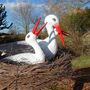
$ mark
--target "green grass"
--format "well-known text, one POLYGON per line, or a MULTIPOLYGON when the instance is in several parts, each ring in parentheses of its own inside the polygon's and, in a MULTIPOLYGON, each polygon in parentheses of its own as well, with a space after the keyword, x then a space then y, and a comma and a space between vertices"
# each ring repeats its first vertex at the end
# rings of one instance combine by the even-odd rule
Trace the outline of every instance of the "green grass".
POLYGON ((24 40, 25 39, 25 35, 23 34, 20 34, 16 35, 7 35, 3 37, 0 37, 0 44, 12 42, 24 40))
POLYGON ((81 69, 90 67, 90 55, 80 55, 82 56, 75 58, 73 61, 72 59, 71 65, 72 63, 72 67, 75 71, 75 69, 81 69))

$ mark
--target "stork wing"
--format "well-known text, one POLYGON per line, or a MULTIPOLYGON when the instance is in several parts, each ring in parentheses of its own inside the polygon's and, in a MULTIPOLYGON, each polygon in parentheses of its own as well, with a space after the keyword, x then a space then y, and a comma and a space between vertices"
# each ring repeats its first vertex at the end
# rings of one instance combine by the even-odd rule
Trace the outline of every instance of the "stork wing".
POLYGON ((34 49, 23 41, 19 41, 21 42, 15 42, 3 44, 0 45, 0 50, 6 52, 7 56, 9 56, 21 53, 28 52, 26 53, 31 52, 35 53, 34 52, 34 49))
MULTIPOLYGON (((0 51, 2 51, 6 52, 7 56, 9 56, 21 53, 26 53, 30 52, 34 53, 34 49, 30 46, 24 41, 16 41, 18 42, 14 42, 2 44, 0 46, 0 51)), ((47 38, 43 40, 41 39, 37 39, 38 44, 39 42, 40 47, 43 47, 43 43, 46 43, 44 42, 48 43, 49 39, 49 37, 47 37, 47 38)))

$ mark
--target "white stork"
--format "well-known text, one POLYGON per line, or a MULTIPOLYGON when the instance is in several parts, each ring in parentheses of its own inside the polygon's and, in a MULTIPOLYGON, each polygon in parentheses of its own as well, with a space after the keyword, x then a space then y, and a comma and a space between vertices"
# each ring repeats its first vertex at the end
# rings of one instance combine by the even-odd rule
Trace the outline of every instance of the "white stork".
POLYGON ((67 36, 68 34, 68 33, 62 30, 61 29, 59 23, 59 19, 54 15, 49 15, 45 17, 45 21, 43 22, 47 23, 46 28, 48 35, 48 37, 43 40, 39 39, 37 39, 37 41, 42 49, 44 53, 47 58, 47 59, 51 59, 56 55, 57 51, 57 45, 56 38, 55 38, 57 34, 58 34, 61 40, 63 47, 65 47, 64 39, 63 34, 67 36))
POLYGON ((30 64, 36 64, 45 62, 45 56, 42 50, 37 41, 37 37, 41 31, 45 26, 47 24, 44 24, 36 33, 36 29, 38 25, 38 21, 37 20, 36 24, 33 29, 32 32, 30 32, 26 35, 25 40, 27 44, 28 42, 28 45, 32 46, 35 52, 36 53, 22 53, 10 56, 4 58, 3 60, 8 60, 18 62, 22 62, 30 64))

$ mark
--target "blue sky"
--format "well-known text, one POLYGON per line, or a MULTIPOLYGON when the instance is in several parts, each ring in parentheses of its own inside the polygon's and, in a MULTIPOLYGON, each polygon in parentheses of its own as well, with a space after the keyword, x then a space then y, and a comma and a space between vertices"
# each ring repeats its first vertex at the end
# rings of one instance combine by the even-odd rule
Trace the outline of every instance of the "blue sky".
MULTIPOLYGON (((2 3, 6 6, 7 16, 7 21, 10 25, 11 22, 13 22, 12 15, 12 7, 16 5, 15 3, 18 1, 19 4, 19 0, 0 0, 0 3, 2 3)), ((46 0, 26 0, 30 2, 28 3, 31 3, 35 5, 35 6, 39 5, 44 4, 48 1, 46 0)), ((38 15, 42 14, 39 12, 43 12, 43 10, 40 6, 40 8, 35 8, 34 12, 35 10, 35 14, 40 14, 38 15)), ((5 31, 6 33, 6 30, 5 31)))
MULTIPOLYGON (((16 1, 21 1, 19 0, 0 0, 0 3, 4 3, 2 4, 6 5, 7 15, 7 21, 10 23, 14 21, 11 19, 12 14, 11 11, 11 10, 14 5, 15 5, 16 1)), ((43 4, 44 4, 49 0, 28 0, 30 4, 31 3, 34 4, 36 6, 43 4)), ((41 12, 42 12, 43 12, 43 8, 41 7, 37 8, 35 8, 35 14, 39 14, 40 16, 41 12)), ((82 7, 84 8, 89 6, 90 8, 90 2, 88 3, 87 3, 82 7)), ((52 0, 52 1, 53 1, 54 0, 52 0)), ((42 13, 42 14, 43 14, 44 13, 42 13)))
POLYGON ((81 6, 84 8, 89 7, 90 9, 90 2, 88 2, 83 5, 85 6, 81 6))
MULTIPOLYGON (((28 0, 30 2, 36 4, 44 3, 47 2, 48 0, 28 0)), ((17 0, 0 0, 0 3, 6 3, 6 2, 16 2, 17 0)), ((20 1, 18 0, 18 1, 20 1)))

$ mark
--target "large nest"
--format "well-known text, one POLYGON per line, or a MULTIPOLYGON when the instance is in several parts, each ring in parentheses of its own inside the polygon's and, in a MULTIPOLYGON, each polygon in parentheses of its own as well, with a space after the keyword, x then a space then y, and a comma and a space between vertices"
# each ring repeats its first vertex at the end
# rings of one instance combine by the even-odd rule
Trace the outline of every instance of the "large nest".
MULTIPOLYGON (((71 67, 71 55, 69 54, 65 54, 64 52, 64 54, 60 56, 60 57, 55 60, 51 62, 46 62, 42 64, 35 65, 19 64, 13 64, 5 63, 1 62, 0 65, 0 90, 56 90, 58 89, 53 89, 51 88, 56 88, 57 83, 58 84, 62 86, 63 86, 64 89, 60 89, 63 90, 72 90, 74 83, 71 79, 77 79, 78 81, 78 77, 80 81, 81 79, 80 80, 82 73, 78 71, 78 72, 73 71, 71 67), (64 81, 62 80, 65 79, 64 81), (62 84, 64 83, 65 85, 62 84), (68 81, 67 79, 68 77, 68 81), (47 88, 49 89, 46 89, 47 88)), ((83 75, 86 75, 84 72, 83 75)), ((59 88, 61 88, 60 86, 59 88)), ((79 90, 78 88, 77 90, 79 90)), ((87 90, 89 90, 88 88, 87 90)))

